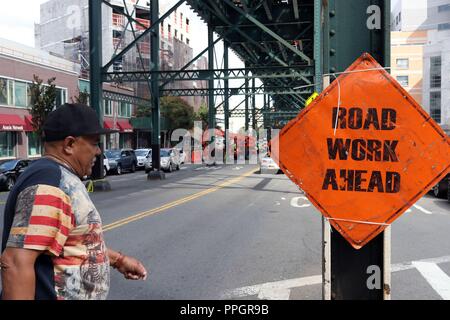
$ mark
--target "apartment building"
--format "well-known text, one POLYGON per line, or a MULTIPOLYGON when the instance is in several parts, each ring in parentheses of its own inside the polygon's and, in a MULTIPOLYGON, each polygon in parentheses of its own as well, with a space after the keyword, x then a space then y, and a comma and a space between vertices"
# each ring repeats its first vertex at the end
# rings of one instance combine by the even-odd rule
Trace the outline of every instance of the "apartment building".
POLYGON ((450 67, 450 0, 419 0, 415 1, 399 0, 392 12, 392 72, 400 83, 408 90, 430 115, 448 134, 450 131, 450 75, 448 71, 450 67), (419 59, 422 54, 422 80, 420 84, 419 68, 420 64, 419 59), (418 91, 422 87, 422 96, 421 100, 418 91), (414 59, 415 63, 410 62, 414 59))
MULTIPOLYGON (((35 25, 35 37, 36 47, 59 54, 69 59, 81 63, 81 77, 88 79, 89 55, 88 0, 49 0, 41 5, 41 22, 35 25)), ((150 13, 147 1, 139 0, 110 0, 111 6, 102 5, 102 37, 103 63, 109 61, 114 54, 122 49, 134 39, 134 35, 139 36, 150 24, 150 13), (128 21, 124 14, 130 14, 138 23, 128 21)), ((174 70, 183 62, 189 62, 193 57, 193 51, 190 45, 191 41, 191 11, 187 9, 183 10, 179 9, 174 11, 164 22, 160 28, 160 66, 162 70, 174 70)), ((150 38, 148 34, 137 45, 112 66, 110 70, 121 71, 134 71, 148 69, 151 64, 150 57, 150 38)), ((144 82, 129 83, 139 97, 150 97, 148 84, 144 82)), ((181 82, 176 81, 168 85, 168 89, 178 89, 193 88, 193 81, 181 82)), ((160 1, 160 15, 164 14, 171 6, 169 1, 160 1)), ((183 98, 196 109, 195 98, 183 98)))
POLYGON ((420 104, 422 104, 423 87, 423 68, 424 48, 427 42, 427 31, 416 31, 412 32, 400 31, 393 31, 391 34, 391 75, 402 85, 405 90, 409 92, 416 101, 420 104))

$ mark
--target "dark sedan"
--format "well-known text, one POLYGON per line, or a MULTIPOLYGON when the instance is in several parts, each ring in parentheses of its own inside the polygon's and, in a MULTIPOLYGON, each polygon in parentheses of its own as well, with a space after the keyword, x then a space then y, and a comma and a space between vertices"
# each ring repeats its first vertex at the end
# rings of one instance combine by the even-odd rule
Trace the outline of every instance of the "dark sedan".
POLYGON ((20 159, 16 159, 14 160, 8 160, 0 164, 0 188, 4 190, 8 190, 8 191, 12 189, 16 181, 20 175, 31 162, 30 160, 20 159))

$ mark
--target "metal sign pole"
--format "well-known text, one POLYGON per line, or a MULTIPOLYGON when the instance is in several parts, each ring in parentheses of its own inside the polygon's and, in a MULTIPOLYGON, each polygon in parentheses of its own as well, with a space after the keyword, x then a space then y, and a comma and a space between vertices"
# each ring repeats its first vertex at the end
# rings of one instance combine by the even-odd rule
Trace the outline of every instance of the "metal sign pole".
MULTIPOLYGON (((390 298, 390 227, 362 248, 358 250, 354 249, 344 238, 341 234, 334 229, 324 217, 322 226, 323 232, 323 300, 348 300, 352 299, 381 300, 390 298)), ((330 73, 342 71, 358 56, 364 51, 369 52, 376 56, 381 64, 389 67, 389 48, 386 44, 388 39, 389 19, 390 1, 386 0, 371 1, 365 0, 353 2, 330 0, 324 10, 324 65, 325 73, 330 73), (381 26, 372 28, 368 21, 372 19, 379 19, 381 26), (357 25, 361 25, 360 31, 351 37, 347 35, 357 25), (376 9, 380 9, 380 17, 376 16, 376 9), (371 9, 375 10, 373 16, 371 9)))

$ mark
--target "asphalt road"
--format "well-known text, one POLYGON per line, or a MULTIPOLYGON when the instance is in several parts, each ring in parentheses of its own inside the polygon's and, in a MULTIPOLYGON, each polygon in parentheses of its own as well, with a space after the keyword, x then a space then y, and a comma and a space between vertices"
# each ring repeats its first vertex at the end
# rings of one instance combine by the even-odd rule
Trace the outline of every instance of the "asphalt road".
MULTIPOLYGON (((114 191, 92 194, 92 199, 102 216, 107 246, 141 259, 150 271, 148 280, 135 282, 126 280, 119 274, 113 271, 109 299, 321 299, 321 215, 303 196, 300 190, 283 175, 264 175, 253 173, 257 166, 239 165, 208 167, 187 164, 179 171, 168 174, 164 181, 147 181, 145 172, 108 177, 114 191)), ((450 204, 427 195, 392 225, 392 299, 450 299, 450 204)), ((8 193, 1 193, 0 198, 1 212, 8 193)))

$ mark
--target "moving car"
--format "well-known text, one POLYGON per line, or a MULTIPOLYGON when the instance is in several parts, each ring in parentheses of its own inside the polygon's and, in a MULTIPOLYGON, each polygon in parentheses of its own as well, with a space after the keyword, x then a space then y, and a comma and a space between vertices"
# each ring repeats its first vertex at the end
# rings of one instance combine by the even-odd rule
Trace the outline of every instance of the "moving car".
POLYGON ((13 187, 17 179, 21 175, 31 162, 31 160, 23 159, 15 159, 13 160, 7 160, 0 164, 0 188, 10 191, 13 187))
POLYGON ((182 164, 184 164, 186 160, 186 153, 182 150, 184 149, 178 149, 180 156, 181 165, 182 164))
POLYGON ((266 157, 262 158, 261 162, 260 167, 261 174, 275 174, 282 173, 281 169, 279 167, 272 158, 271 158, 267 155, 266 157))
POLYGON ((147 157, 151 157, 152 153, 152 149, 145 148, 143 149, 136 149, 135 152, 137 159, 137 168, 144 168, 146 159, 147 157))
POLYGON ((110 171, 117 173, 118 175, 122 174, 124 170, 135 172, 137 165, 137 159, 133 149, 123 148, 125 149, 119 149, 105 150, 105 155, 108 160, 109 168, 110 166, 110 171))
MULTIPOLYGON (((176 170, 180 170, 181 160, 179 151, 175 148, 165 148, 160 150, 160 168, 164 171, 172 172, 172 171, 176 170)), ((152 167, 152 161, 151 157, 146 159, 148 160, 145 163, 145 172, 147 173, 151 171, 152 167)))

